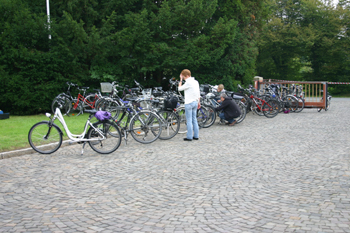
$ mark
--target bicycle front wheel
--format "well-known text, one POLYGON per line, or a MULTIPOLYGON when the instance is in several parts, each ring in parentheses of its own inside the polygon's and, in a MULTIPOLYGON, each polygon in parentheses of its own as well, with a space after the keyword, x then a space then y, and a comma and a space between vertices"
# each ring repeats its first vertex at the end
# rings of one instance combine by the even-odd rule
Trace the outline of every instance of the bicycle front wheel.
POLYGON ((290 105, 290 110, 293 112, 298 112, 299 106, 299 101, 297 97, 293 96, 287 96, 287 100, 289 101, 290 105))
POLYGON ((138 113, 131 119, 130 126, 130 131, 133 138, 137 141, 144 144, 151 143, 155 141, 155 140, 159 138, 162 132, 162 123, 159 117, 155 114, 149 111, 143 111, 138 113))
POLYGON ((260 101, 258 101, 258 104, 257 106, 253 101, 252 106, 252 108, 255 114, 257 114, 259 116, 263 116, 264 114, 261 108, 260 110, 259 108, 260 107, 262 106, 262 102, 260 101), (259 106, 258 108, 258 106, 259 104, 259 106))
POLYGON ((298 101, 298 109, 294 112, 298 113, 302 111, 304 109, 305 103, 304 99, 303 99, 300 97, 296 97, 298 101))
POLYGON ((213 107, 209 105, 205 105, 205 106, 207 109, 208 118, 203 126, 203 128, 207 128, 211 126, 215 123, 216 119, 216 113, 214 107, 213 107))
POLYGON ((87 138, 90 139, 95 139, 91 141, 88 141, 91 148, 95 151, 102 154, 108 154, 113 152, 118 149, 121 143, 121 134, 119 128, 113 123, 106 121, 108 122, 98 122, 93 124, 93 128, 91 126, 87 134, 87 138))
MULTIPOLYGON (((165 140, 173 138, 178 132, 180 128, 180 120, 179 116, 175 113, 171 111, 160 111, 158 114, 160 117, 162 121, 162 131, 159 137, 159 139, 165 140)), ((157 131, 153 131, 153 127, 152 129, 152 132, 157 133, 157 131)))
POLYGON ((178 113, 180 120, 180 128, 178 133, 182 134, 187 133, 187 128, 186 119, 185 108, 183 107, 181 107, 177 109, 177 113, 178 113))
POLYGON ((54 125, 53 124, 50 128, 50 123, 47 121, 42 121, 32 126, 28 134, 28 140, 31 147, 36 151, 42 154, 50 154, 58 150, 60 147, 62 143, 62 133, 58 126, 54 125))
POLYGON ((203 106, 201 106, 201 108, 197 110, 197 120, 199 128, 203 128, 203 127, 207 121, 209 117, 209 113, 207 108, 203 106))
POLYGON ((270 100, 267 102, 265 102, 262 108, 263 111, 262 111, 265 116, 265 117, 272 118, 276 116, 279 112, 279 105, 277 101, 275 100, 270 100))
POLYGON ((240 123, 245 119, 247 111, 247 109, 244 103, 243 102, 239 102, 238 105, 239 106, 241 111, 241 115, 236 119, 236 124, 240 123))

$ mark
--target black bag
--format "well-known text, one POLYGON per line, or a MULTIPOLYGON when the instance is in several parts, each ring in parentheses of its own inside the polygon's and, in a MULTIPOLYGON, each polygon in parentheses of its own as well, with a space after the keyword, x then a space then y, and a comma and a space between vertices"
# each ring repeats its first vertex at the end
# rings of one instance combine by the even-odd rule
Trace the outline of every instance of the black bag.
POLYGON ((168 96, 164 101, 164 110, 168 110, 172 111, 177 107, 178 101, 178 97, 174 95, 170 96, 168 96))

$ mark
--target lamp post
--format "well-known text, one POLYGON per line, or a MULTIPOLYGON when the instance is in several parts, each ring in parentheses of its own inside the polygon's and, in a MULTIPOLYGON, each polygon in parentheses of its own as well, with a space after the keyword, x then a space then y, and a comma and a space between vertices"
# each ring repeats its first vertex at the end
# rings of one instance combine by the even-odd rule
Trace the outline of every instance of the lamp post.
MULTIPOLYGON (((50 11, 49 4, 49 0, 46 0, 47 15, 48 29, 50 32, 50 11)), ((49 34, 48 38, 51 39, 51 34, 49 34)))

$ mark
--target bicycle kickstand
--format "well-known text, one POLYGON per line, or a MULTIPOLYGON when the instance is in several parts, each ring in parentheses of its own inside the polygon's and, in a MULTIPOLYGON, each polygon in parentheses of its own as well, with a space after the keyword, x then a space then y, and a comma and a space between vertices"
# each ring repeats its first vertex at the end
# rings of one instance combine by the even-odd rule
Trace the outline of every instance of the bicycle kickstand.
POLYGON ((86 140, 83 144, 81 154, 81 156, 83 156, 85 144, 86 144, 86 140))
POLYGON ((125 145, 127 145, 127 140, 128 134, 127 136, 128 133, 125 129, 124 131, 124 135, 125 145))

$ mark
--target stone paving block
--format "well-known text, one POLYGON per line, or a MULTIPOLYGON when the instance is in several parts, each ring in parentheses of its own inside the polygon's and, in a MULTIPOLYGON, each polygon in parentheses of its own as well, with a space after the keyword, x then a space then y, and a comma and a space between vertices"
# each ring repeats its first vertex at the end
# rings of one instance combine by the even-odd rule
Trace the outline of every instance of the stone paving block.
POLYGON ((350 99, 333 98, 330 111, 318 113, 315 109, 305 109, 300 113, 280 114, 271 119, 256 116, 249 113, 243 122, 232 127, 215 124, 209 128, 200 130, 200 140, 189 142, 182 141, 183 135, 177 135, 171 140, 158 140, 150 144, 141 144, 130 138, 127 145, 123 142, 118 150, 108 155, 101 155, 86 147, 84 155, 80 156, 81 146, 77 144, 63 147, 51 155, 43 155, 36 153, 12 156, 0 160, 0 232, 192 232, 350 232, 350 133, 350 99))

